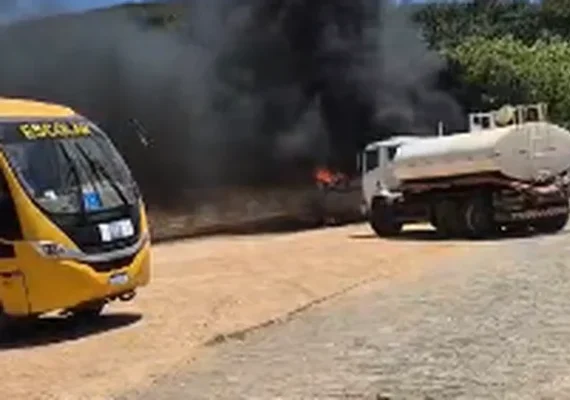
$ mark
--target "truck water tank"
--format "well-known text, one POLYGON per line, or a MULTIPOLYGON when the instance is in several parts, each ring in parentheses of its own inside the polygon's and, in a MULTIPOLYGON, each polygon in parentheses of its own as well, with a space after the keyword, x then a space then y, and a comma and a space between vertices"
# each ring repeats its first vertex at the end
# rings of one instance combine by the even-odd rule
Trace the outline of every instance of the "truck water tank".
POLYGON ((490 172, 499 172, 509 178, 527 181, 534 180, 546 173, 557 174, 570 168, 570 131, 548 122, 533 122, 524 124, 441 137, 426 138, 407 143, 398 148, 392 167, 396 178, 402 181, 416 180, 490 172))

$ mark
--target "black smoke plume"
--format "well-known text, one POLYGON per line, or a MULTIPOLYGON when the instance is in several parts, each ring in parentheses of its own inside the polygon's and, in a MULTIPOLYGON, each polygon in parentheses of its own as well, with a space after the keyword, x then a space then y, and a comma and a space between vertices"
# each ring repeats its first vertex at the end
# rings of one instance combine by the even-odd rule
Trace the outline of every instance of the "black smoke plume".
POLYGON ((460 110, 451 97, 436 88, 439 72, 445 67, 437 56, 428 51, 403 11, 375 0, 196 0, 152 7, 122 7, 76 15, 65 15, 9 24, 0 30, 0 95, 30 97, 69 104, 104 127, 127 158, 148 197, 156 201, 176 198, 179 189, 236 184, 273 185, 308 179, 313 166, 325 164, 351 172, 356 153, 368 141, 400 133, 418 132, 424 134, 434 133, 439 119, 453 127, 462 122, 460 110), (149 134, 150 147, 143 146, 128 122, 137 120, 149 134), (171 29, 158 28, 156 15, 164 15, 171 29))

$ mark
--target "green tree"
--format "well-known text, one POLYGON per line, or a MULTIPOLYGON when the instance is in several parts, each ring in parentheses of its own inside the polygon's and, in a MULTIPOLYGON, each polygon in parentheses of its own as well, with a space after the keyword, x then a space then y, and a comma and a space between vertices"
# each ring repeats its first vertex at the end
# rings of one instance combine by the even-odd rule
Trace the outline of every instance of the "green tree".
POLYGON ((547 27, 552 34, 559 35, 565 38, 570 38, 570 0, 542 0, 540 12, 541 26, 547 27))
POLYGON ((499 106, 506 103, 545 101, 549 104, 552 118, 559 121, 570 121, 570 43, 558 37, 554 37, 548 40, 540 39, 531 45, 526 44, 510 35, 500 38, 489 38, 478 36, 470 37, 457 46, 442 51, 461 78, 462 84, 468 89, 464 91, 477 100, 479 106, 499 106))
MULTIPOLYGON (((442 48, 458 45, 464 39, 475 35, 492 38, 500 37, 509 34, 527 43, 531 43, 543 35, 547 27, 543 22, 540 6, 525 0, 519 0, 510 2, 457 2, 441 3, 437 2, 424 5, 414 6, 413 19, 419 26, 423 33, 424 38, 432 48, 442 48)), ((564 0, 549 0, 553 1, 566 1, 564 0)))

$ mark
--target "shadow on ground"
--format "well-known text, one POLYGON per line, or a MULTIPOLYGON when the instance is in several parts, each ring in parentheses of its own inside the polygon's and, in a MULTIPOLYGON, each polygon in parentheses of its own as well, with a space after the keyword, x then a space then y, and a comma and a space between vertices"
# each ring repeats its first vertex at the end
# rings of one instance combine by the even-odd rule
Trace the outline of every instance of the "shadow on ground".
POLYGON ((31 321, 22 322, 12 327, 6 332, 4 337, 0 341, 0 350, 4 350, 22 348, 41 346, 75 340, 94 335, 126 327, 139 321, 143 317, 139 314, 131 313, 113 313, 115 314, 103 315, 89 321, 82 321, 74 318, 54 317, 46 317, 31 321))
MULTIPOLYGON (((542 236, 559 235, 565 235, 570 234, 570 231, 566 230, 557 233, 549 234, 537 234, 529 231, 523 232, 505 232, 493 237, 481 239, 457 238, 446 238, 441 236, 433 229, 409 229, 411 230, 406 230, 393 237, 385 237, 381 240, 402 241, 436 241, 443 242, 447 241, 462 242, 478 242, 482 243, 509 240, 529 238, 534 238, 542 236)), ((380 238, 372 232, 353 234, 349 235, 349 239, 366 240, 379 240, 380 238)))

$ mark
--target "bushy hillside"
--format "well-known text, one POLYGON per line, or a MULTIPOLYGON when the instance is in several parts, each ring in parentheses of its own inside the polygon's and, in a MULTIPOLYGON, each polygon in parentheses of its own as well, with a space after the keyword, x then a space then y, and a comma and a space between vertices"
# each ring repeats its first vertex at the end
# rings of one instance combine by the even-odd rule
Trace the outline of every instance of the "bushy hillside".
POLYGON ((5 56, 0 66, 0 93, 39 98, 70 104, 103 125, 127 157, 148 197, 155 202, 178 198, 178 189, 233 185, 270 186, 310 182, 313 167, 326 164, 349 171, 354 168, 355 153, 369 140, 409 131, 431 134, 442 119, 450 130, 463 128, 465 110, 524 101, 548 101, 555 120, 568 121, 568 106, 568 1, 548 0, 539 5, 519 1, 510 3, 489 2, 436 4, 374 8, 371 1, 304 3, 279 0, 268 2, 219 0, 208 2, 131 5, 79 15, 55 17, 13 25, 0 32, 0 49, 5 56), (143 125, 152 145, 143 147, 129 122, 134 119, 143 125))

